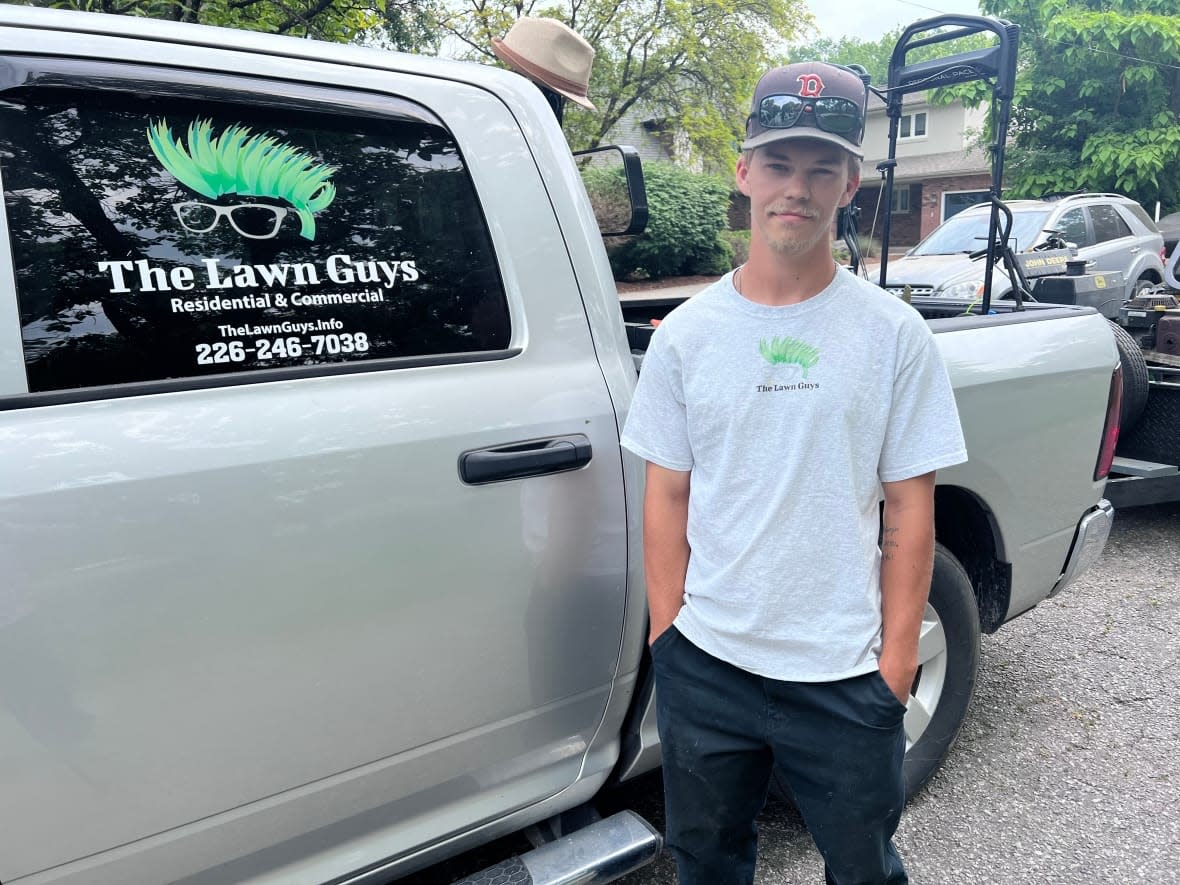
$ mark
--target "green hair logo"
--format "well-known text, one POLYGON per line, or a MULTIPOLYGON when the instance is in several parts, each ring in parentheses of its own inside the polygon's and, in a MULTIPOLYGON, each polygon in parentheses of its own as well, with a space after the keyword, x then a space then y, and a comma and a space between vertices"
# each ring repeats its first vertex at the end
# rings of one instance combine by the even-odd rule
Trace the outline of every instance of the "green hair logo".
POLYGON ((808 378, 808 370, 815 366, 819 360, 819 349, 800 340, 788 337, 759 340, 759 350, 764 359, 772 365, 796 365, 802 368, 802 378, 808 378))
POLYGON ((196 120, 188 126, 186 147, 174 137, 165 120, 159 120, 147 130, 148 144, 164 168, 186 186, 210 199, 229 194, 275 198, 287 201, 292 205, 301 222, 300 235, 309 240, 315 239, 315 213, 324 209, 335 199, 336 191, 330 180, 337 168, 319 163, 310 155, 265 134, 253 134, 249 128, 234 123, 216 137, 210 120, 196 120))

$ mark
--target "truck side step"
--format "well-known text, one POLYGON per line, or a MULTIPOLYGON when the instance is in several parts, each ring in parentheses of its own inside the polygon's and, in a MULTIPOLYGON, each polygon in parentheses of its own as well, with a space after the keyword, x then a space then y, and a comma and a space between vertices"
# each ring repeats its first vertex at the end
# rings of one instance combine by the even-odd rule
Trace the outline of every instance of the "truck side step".
POLYGON ((461 880, 454 885, 601 885, 615 880, 653 861, 662 847, 662 838, 653 827, 638 815, 630 811, 623 811, 569 834, 518 857, 512 858, 461 880))

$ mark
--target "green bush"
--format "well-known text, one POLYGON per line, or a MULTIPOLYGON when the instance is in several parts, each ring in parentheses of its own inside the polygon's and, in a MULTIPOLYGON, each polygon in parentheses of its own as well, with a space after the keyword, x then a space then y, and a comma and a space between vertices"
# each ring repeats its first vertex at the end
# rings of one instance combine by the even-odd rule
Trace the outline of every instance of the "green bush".
POLYGON ((714 275, 719 276, 726 273, 734 267, 733 250, 728 240, 719 234, 712 244, 704 247, 689 258, 683 268, 683 272, 692 275, 714 275))
MULTIPOLYGON (((631 209, 625 179, 621 165, 610 167, 586 165, 580 171, 600 230, 615 231, 626 229, 630 221, 631 209)), ((608 244, 615 239, 608 237, 608 244)))
POLYGON ((739 267, 748 261, 751 235, 749 230, 725 231, 723 236, 730 245, 732 252, 732 260, 730 269, 739 267))
MULTIPOLYGON (((720 274, 729 270, 733 260, 733 248, 722 235, 726 228, 729 191, 729 183, 718 177, 691 173, 666 163, 650 163, 643 166, 650 214, 647 228, 641 236, 608 243, 608 251, 616 279, 632 278, 645 274, 651 278, 688 274, 720 274)), ((597 180, 597 173, 586 178, 592 201, 596 190, 602 193, 604 186, 597 180)))
MULTIPOLYGON (((879 239, 870 239, 866 234, 858 234, 857 240, 862 259, 875 258, 880 257, 881 243, 879 239)), ((846 243, 841 239, 834 239, 832 243, 832 255, 840 263, 845 264, 850 261, 850 255, 846 243)))

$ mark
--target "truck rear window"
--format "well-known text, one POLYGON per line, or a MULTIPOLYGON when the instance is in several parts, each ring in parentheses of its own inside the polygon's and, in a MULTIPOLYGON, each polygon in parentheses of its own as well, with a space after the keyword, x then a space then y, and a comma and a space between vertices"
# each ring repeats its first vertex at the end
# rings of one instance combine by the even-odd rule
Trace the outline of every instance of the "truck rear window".
POLYGON ((0 166, 19 303, 29 391, 41 392, 279 368, 327 366, 392 359, 497 351, 508 347, 510 330, 507 304, 484 217, 459 151, 446 129, 428 119, 339 115, 260 102, 246 104, 136 92, 50 87, 19 87, 0 95, 0 166))

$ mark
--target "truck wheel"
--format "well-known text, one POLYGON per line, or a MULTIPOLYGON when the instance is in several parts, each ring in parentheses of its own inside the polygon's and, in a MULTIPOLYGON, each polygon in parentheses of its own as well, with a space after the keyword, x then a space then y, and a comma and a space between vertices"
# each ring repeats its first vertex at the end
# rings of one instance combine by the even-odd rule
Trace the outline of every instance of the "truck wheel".
POLYGON ((1141 349, 1135 339, 1124 329, 1112 321, 1108 321, 1115 339, 1123 375, 1123 398, 1120 419, 1120 432, 1127 432, 1139 421, 1147 404, 1149 391, 1148 371, 1146 362, 1141 349))
MULTIPOLYGON (((980 651, 980 627, 977 604, 970 579, 958 560, 942 544, 936 544, 931 588, 921 630, 919 646, 919 670, 912 687, 904 720, 906 747, 903 769, 907 798, 913 796, 935 772, 950 750, 966 717, 976 682, 980 651)), ((778 798, 794 805, 790 789, 776 767, 772 774, 771 789, 778 798)))
POLYGON ((1137 279, 1133 286, 1130 297, 1134 298, 1148 293, 1160 284, 1152 278, 1144 276, 1137 279))
POLYGON ((1123 457, 1168 464, 1180 464, 1180 387, 1161 385, 1156 385, 1151 391, 1146 407, 1138 423, 1129 434, 1121 435, 1118 443, 1117 454, 1123 457))
POLYGON ((919 670, 912 687, 905 717, 906 749, 903 769, 907 796, 914 795, 939 767, 951 748, 967 715, 976 682, 980 651, 980 624, 974 591, 968 575, 955 557, 942 544, 936 544, 932 583, 919 643, 919 670))

